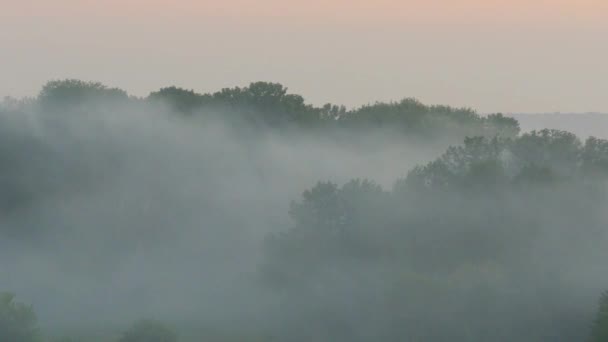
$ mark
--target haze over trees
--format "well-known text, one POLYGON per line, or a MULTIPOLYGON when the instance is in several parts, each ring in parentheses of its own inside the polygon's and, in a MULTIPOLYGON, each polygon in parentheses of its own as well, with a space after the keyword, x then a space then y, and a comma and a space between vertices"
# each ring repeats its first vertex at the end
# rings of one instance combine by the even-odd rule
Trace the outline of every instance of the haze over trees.
POLYGON ((341 186, 331 183, 320 183, 303 193, 301 201, 293 202, 289 212, 295 223, 289 230, 270 236, 267 242, 265 272, 268 283, 288 292, 285 300, 319 305, 311 308, 310 317, 324 334, 322 340, 352 340, 369 331, 385 340, 398 339, 440 341, 452 339, 460 341, 567 340, 585 340, 589 319, 569 306, 561 307, 562 296, 569 286, 587 281, 578 274, 580 265, 602 264, 603 260, 594 258, 602 254, 606 243, 605 228, 605 181, 608 176, 608 149, 597 147, 598 139, 589 139, 584 145, 568 132, 546 130, 522 135, 515 139, 466 138, 463 146, 449 148, 441 157, 425 165, 414 168, 388 192, 368 180, 353 180, 341 186), (351 310, 356 312, 348 329, 330 330, 335 321, 351 310), (340 312, 320 314, 327 302, 340 301, 351 308, 340 312), (385 320, 373 321, 383 312, 385 320), (547 317, 539 312, 552 312, 547 317))
POLYGON ((56 336, 82 336, 85 341, 295 341, 605 341, 605 306, 608 275, 605 271, 608 237, 608 141, 594 137, 582 139, 564 130, 542 129, 521 133, 518 121, 499 113, 483 116, 470 109, 424 104, 411 98, 350 109, 332 103, 316 107, 278 83, 259 82, 206 94, 175 87, 159 89, 143 99, 93 81, 66 80, 48 82, 33 99, 5 99, 0 106, 0 267, 9 276, 0 280, 0 289, 14 292, 34 307, 16 303, 13 295, 0 296, 0 340, 28 342, 56 336))
MULTIPOLYGON (((243 121, 256 126, 277 127, 295 126, 300 127, 317 127, 322 126, 364 130, 383 128, 393 129, 402 134, 436 136, 462 134, 490 136, 499 135, 511 138, 519 133, 519 126, 516 120, 497 114, 482 117, 469 108, 454 108, 447 106, 427 106, 414 99, 408 98, 398 101, 386 103, 379 102, 348 110, 344 106, 329 104, 318 107, 305 103, 303 96, 288 93, 288 89, 281 84, 266 82, 255 82, 245 87, 226 88, 214 93, 200 94, 193 91, 172 86, 151 93, 145 99, 129 97, 125 91, 95 82, 86 82, 78 80, 50 81, 44 86, 34 102, 43 110, 80 110, 85 112, 94 109, 97 104, 107 105, 129 101, 133 104, 153 104, 161 103, 182 114, 196 116, 222 115, 223 119, 243 121)), ((7 99, 5 110, 18 110, 18 101, 7 99)))
POLYGON ((41 341, 37 327, 36 316, 31 306, 28 306, 15 300, 15 295, 10 293, 0 293, 0 340, 4 341, 27 342, 32 342, 41 341))
POLYGON ((608 114, 604 113, 541 113, 537 114, 509 114, 521 124, 522 131, 540 130, 546 128, 561 130, 566 130, 575 134, 582 139, 592 136, 604 139, 608 139, 608 114))

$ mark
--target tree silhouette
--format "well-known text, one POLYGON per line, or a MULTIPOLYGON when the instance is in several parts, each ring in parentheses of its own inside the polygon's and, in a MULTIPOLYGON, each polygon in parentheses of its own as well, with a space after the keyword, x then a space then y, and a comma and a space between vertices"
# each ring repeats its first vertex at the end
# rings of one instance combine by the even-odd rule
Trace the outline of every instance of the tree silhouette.
POLYGON ((591 337, 591 342, 604 342, 608 341, 608 291, 602 294, 599 300, 599 305, 594 322, 593 323, 591 337))
POLYGON ((35 342, 40 341, 35 314, 32 307, 19 302, 15 302, 15 295, 8 293, 0 293, 0 341, 23 342, 35 342))

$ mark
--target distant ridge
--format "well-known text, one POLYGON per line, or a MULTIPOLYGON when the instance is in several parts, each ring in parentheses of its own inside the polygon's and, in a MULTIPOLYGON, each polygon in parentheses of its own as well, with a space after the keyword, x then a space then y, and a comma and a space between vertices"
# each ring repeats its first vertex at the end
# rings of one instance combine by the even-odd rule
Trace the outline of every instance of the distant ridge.
POLYGON ((512 113, 507 115, 519 120, 522 132, 546 128, 564 130, 574 133, 582 139, 585 139, 590 136, 594 136, 600 138, 608 139, 608 113, 586 112, 588 113, 540 113, 536 114, 528 113, 512 113))

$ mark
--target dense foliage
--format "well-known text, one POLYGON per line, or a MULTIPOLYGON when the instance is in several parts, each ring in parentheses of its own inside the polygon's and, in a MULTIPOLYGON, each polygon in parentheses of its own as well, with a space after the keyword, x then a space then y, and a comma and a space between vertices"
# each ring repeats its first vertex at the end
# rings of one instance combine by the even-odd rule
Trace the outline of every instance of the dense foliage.
MULTIPOLYGON (((364 131, 381 129, 394 131, 400 134, 437 139, 446 135, 461 138, 468 135, 499 136, 511 137, 519 134, 519 126, 516 120, 496 113, 483 118, 471 109, 445 106, 427 106, 414 99, 404 99, 400 101, 387 103, 381 102, 347 110, 344 106, 329 104, 318 107, 306 103, 302 96, 288 93, 288 89, 281 84, 265 82, 255 82, 245 87, 226 88, 214 93, 200 94, 193 91, 172 86, 151 93, 143 99, 128 96, 126 92, 117 88, 111 88, 96 82, 87 82, 69 79, 48 82, 32 103, 48 111, 94 111, 98 105, 111 106, 128 103, 135 106, 156 105, 167 105, 174 110, 185 115, 199 117, 221 117, 225 120, 242 125, 247 124, 256 127, 299 127, 364 131)), ((13 99, 7 99, 0 110, 23 110, 23 104, 13 99)))
POLYGON ((387 340, 462 341, 582 341, 587 334, 588 320, 569 308, 557 305, 570 283, 584 281, 578 274, 578 264, 594 265, 606 262, 598 258, 606 243, 605 209, 608 201, 604 180, 608 177, 606 141, 590 138, 583 145, 574 135, 561 131, 544 130, 525 134, 515 139, 467 138, 462 146, 451 147, 439 159, 414 169, 389 192, 370 181, 354 180, 340 187, 332 183, 320 183, 303 194, 301 201, 292 203, 290 213, 295 225, 287 231, 269 236, 266 245, 265 279, 273 288, 285 292, 285 305, 306 306, 311 316, 306 324, 315 326, 321 340, 358 340, 360 335, 372 331, 387 340), (336 320, 349 328, 330 329, 336 320), (336 301, 347 307, 335 314, 336 301))
MULTIPOLYGON (((224 237, 243 234, 230 242, 252 237, 232 227, 238 223, 267 233, 261 246, 255 246, 255 270, 247 269, 248 287, 245 303, 229 297, 221 300, 238 302, 237 311, 256 310, 256 323, 278 341, 482 341, 565 341, 607 341, 607 295, 602 296, 595 320, 590 314, 603 278, 588 279, 605 268, 608 235, 606 209, 608 205, 608 141, 592 137, 584 141, 566 131, 545 129, 521 134, 517 120, 500 114, 481 116, 471 109, 423 104, 414 99, 369 104, 353 109, 331 104, 316 107, 278 83, 259 82, 206 94, 175 87, 163 88, 144 98, 130 97, 125 91, 92 82, 66 80, 49 82, 35 99, 5 99, 0 106, 0 234, 0 245, 27 254, 48 243, 62 270, 76 271, 73 280, 92 285, 102 274, 111 280, 118 272, 115 264, 129 264, 119 279, 129 281, 138 276, 138 266, 145 265, 144 288, 118 283, 142 309, 153 312, 154 292, 180 297, 169 289, 177 282, 171 266, 184 269, 189 277, 175 288, 238 287, 214 278, 230 262, 243 264, 236 246, 220 243, 224 237), (443 153, 416 167, 397 170, 402 177, 390 189, 371 179, 353 179, 344 183, 322 180, 288 205, 291 225, 259 228, 253 222, 272 225, 285 210, 274 202, 263 203, 280 184, 267 148, 289 164, 304 157, 280 150, 284 141, 305 146, 297 151, 313 155, 311 160, 335 158, 328 168, 333 172, 344 156, 325 149, 348 146, 347 152, 357 155, 375 141, 371 154, 381 154, 390 136, 399 148, 440 145, 443 153), (263 185, 257 189, 249 182, 229 178, 233 175, 254 174, 263 185), (137 119, 120 126, 121 116, 135 111, 137 119), (211 225, 220 227, 219 239, 206 233, 211 225), (226 182, 234 192, 221 192, 215 182, 226 182), (217 138, 226 126, 234 141, 217 138), (65 239, 76 252, 60 254, 65 239), (255 216, 256 210, 272 213, 260 219, 255 216), (254 192, 249 202, 240 195, 247 191, 254 192), (320 142, 321 148, 310 148, 309 141, 320 142), (270 134, 282 136, 282 141, 269 139, 270 134), (215 263, 204 271, 201 262, 215 263), (201 163, 190 163, 190 158, 201 158, 201 163), (164 121, 152 120, 160 112, 164 121), (91 271, 95 281, 85 282, 91 271), (146 139, 131 139, 141 133, 146 139), (185 144, 170 144, 182 138, 185 144), (178 182, 183 177, 194 182, 178 182)), ((0 295, 0 341, 40 341, 33 308, 16 302, 11 294, 0 295)), ((119 338, 119 342, 175 342, 178 334, 159 321, 138 321, 119 338)), ((308 166, 279 165, 289 169, 287 185, 308 172, 308 166)), ((395 167, 393 153, 386 164, 370 165, 378 169, 395 167)))

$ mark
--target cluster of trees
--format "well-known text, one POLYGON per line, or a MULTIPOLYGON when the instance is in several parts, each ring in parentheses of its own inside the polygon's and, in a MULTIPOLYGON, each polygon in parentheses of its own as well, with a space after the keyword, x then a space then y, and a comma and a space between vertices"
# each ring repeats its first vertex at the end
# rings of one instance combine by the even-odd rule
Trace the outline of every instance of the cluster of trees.
POLYGON ((443 156, 427 165, 415 168, 401 183, 415 184, 435 189, 445 187, 460 187, 468 189, 483 187, 486 192, 488 187, 508 185, 510 187, 518 183, 561 182, 568 180, 604 180, 608 172, 608 141, 592 137, 588 138, 584 144, 572 133, 556 130, 546 129, 527 133, 515 139, 486 138, 482 137, 465 138, 463 146, 450 147, 443 156))
MULTIPOLYGON (((37 326, 37 318, 32 306, 24 304, 15 300, 15 295, 11 293, 0 293, 0 341, 21 342, 40 342, 49 341, 49 339, 44 338, 40 330, 37 326)), ((174 330, 162 322, 155 320, 142 320, 136 322, 122 333, 116 342, 178 342, 178 336, 174 330)), ((53 342, 80 342, 81 340, 68 337, 63 337, 56 339, 52 339, 53 342)))
MULTIPOLYGON (((32 307, 16 301, 14 295, 10 293, 0 293, 0 340, 15 342, 42 342, 46 341, 59 342, 78 342, 87 340, 68 337, 45 339, 37 326, 36 315, 32 307)), ((136 322, 126 329, 115 341, 120 342, 175 342, 179 341, 178 335, 175 330, 158 320, 145 319, 136 322)), ((604 342, 608 340, 608 292, 604 292, 598 302, 598 307, 591 328, 588 342, 604 342)), ((428 283, 423 279, 416 279, 417 282, 426 282, 420 285, 430 286, 434 284, 428 283)), ((456 336, 451 336, 452 340, 461 340, 456 336)), ((409 297, 408 302, 412 302, 413 297, 409 297)), ((412 337, 415 335, 410 334, 405 336, 412 337)), ((469 333, 468 338, 474 336, 469 333)), ((429 289, 433 292, 438 289, 429 289)), ((487 335, 490 339, 493 335, 487 335)), ((535 340, 527 338, 523 340, 535 340)), ((498 322, 499 325, 505 322, 498 322)))
POLYGON ((327 104, 319 107, 307 104, 302 96, 288 93, 288 89, 281 84, 268 82, 255 82, 245 87, 226 88, 216 92, 203 94, 177 87, 167 87, 151 93, 145 98, 130 97, 124 90, 109 87, 97 82, 88 82, 69 79, 48 82, 35 99, 19 100, 7 98, 0 110, 29 110, 33 107, 46 111, 91 111, 100 105, 110 107, 117 104, 146 105, 156 106, 160 104, 168 106, 171 110, 193 117, 220 117, 225 120, 247 126, 281 128, 292 127, 363 132, 380 129, 393 131, 400 134, 419 137, 438 138, 448 135, 460 138, 469 135, 515 137, 519 132, 519 124, 515 119, 499 114, 481 116, 469 108, 455 108, 447 106, 431 106, 425 105, 414 99, 408 98, 394 102, 379 102, 348 110, 343 105, 327 104))
MULTIPOLYGON (((277 291, 284 291, 286 305, 308 307, 310 316, 306 324, 326 333, 319 340, 359 340, 364 332, 372 331, 384 340, 441 341, 583 341, 588 335, 589 318, 584 308, 574 308, 564 303, 571 282, 584 282, 585 274, 579 265, 605 264, 606 224, 604 212, 608 204, 608 194, 605 181, 608 176, 608 141, 590 137, 584 144, 569 132, 542 129, 512 139, 475 137, 466 139, 463 145, 449 148, 445 154, 426 165, 414 168, 388 192, 369 180, 353 180, 342 186, 322 182, 304 192, 301 200, 292 203, 290 213, 295 224, 284 232, 271 234, 266 241, 266 258, 262 270, 265 281, 277 291), (341 328, 331 330, 337 319, 341 328)), ((605 297, 592 335, 599 336, 605 331, 605 297)))
MULTIPOLYGON (((314 341, 581 341, 591 337, 593 342, 608 341, 608 295, 602 296, 596 318, 591 317, 589 303, 574 303, 572 289, 586 281, 587 267, 605 265, 607 236, 605 209, 608 205, 608 141, 591 137, 583 142, 569 132, 548 129, 521 134, 517 120, 498 114, 482 116, 469 109, 425 105, 414 99, 366 105, 352 110, 336 105, 312 106, 280 84, 261 82, 205 94, 175 87, 163 88, 144 98, 130 97, 125 91, 98 83, 68 80, 48 82, 36 98, 23 100, 6 99, 0 107, 0 120, 27 118, 28 113, 61 114, 96 113, 98 109, 166 110, 184 120, 219 118, 237 128, 254 127, 253 131, 303 132, 340 137, 345 131, 351 139, 375 132, 428 141, 443 140, 447 135, 464 143, 450 146, 438 159, 412 169, 389 190, 370 180, 354 179, 341 186, 331 182, 319 182, 289 206, 293 225, 266 237, 259 271, 264 287, 280 297, 278 340, 314 341)), ((67 177, 75 184, 82 176, 86 185, 103 176, 90 170, 81 171, 79 161, 69 159, 68 146, 50 147, 38 136, 21 136, 0 126, 0 214, 8 214, 42 193, 58 191, 58 177, 67 177), (75 174, 49 176, 39 181, 25 165, 32 159, 42 160, 48 173, 55 164, 74 165, 75 174)), ((0 295, 0 341, 31 342, 42 340, 32 308, 16 302, 13 295, 0 295)), ((174 342, 178 335, 157 321, 140 321, 122 335, 118 342, 174 342)))
POLYGON ((4 341, 27 342, 33 342, 40 341, 39 332, 37 328, 36 316, 32 307, 16 301, 14 294, 8 293, 0 293, 0 340, 4 341))

